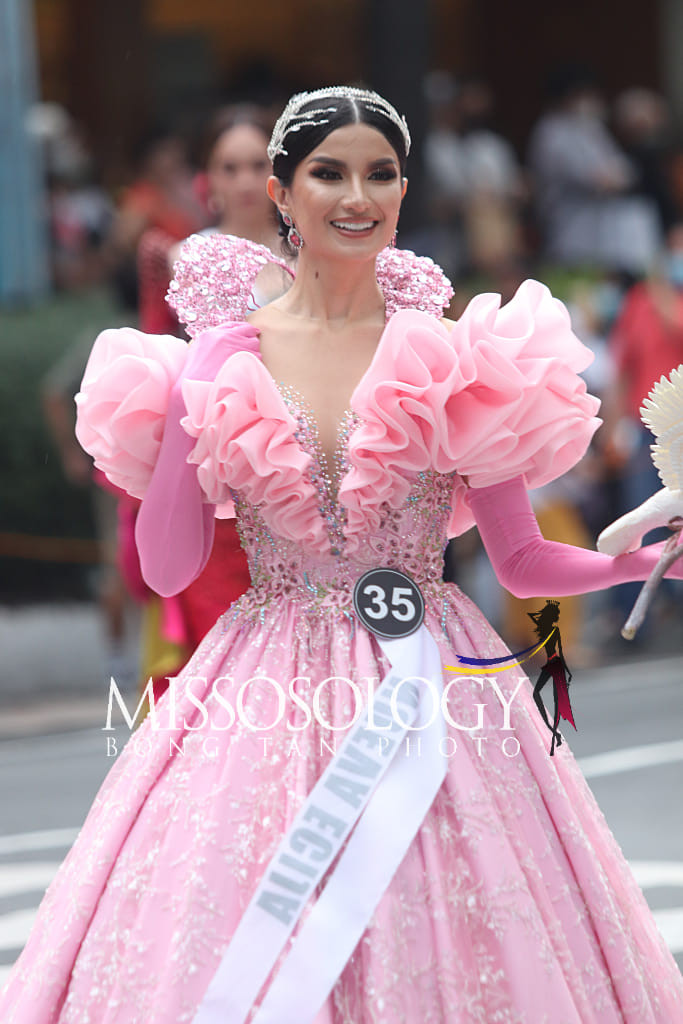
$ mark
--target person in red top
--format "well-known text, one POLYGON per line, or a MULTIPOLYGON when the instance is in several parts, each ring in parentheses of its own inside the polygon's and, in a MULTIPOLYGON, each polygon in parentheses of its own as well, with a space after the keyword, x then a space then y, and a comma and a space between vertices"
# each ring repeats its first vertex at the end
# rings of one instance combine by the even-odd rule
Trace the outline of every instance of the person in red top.
POLYGON ((194 186, 194 173, 188 161, 182 140, 171 132, 162 132, 145 140, 141 146, 138 177, 122 192, 108 244, 113 271, 113 282, 128 307, 137 309, 140 328, 145 332, 179 334, 179 324, 164 300, 170 277, 168 255, 173 246, 193 232, 200 230, 208 223, 209 217, 205 206, 194 186))
MULTIPOLYGON (((619 439, 626 433, 634 439, 637 430, 641 438, 632 441, 630 454, 635 458, 627 464, 628 474, 632 476, 641 464, 637 452, 650 445, 652 439, 642 426, 640 418, 640 407, 655 383, 683 361, 683 223, 677 223, 667 233, 667 244, 659 272, 649 280, 637 283, 628 292, 611 334, 609 345, 616 372, 611 392, 605 399, 605 425, 608 442, 627 455, 626 444, 619 439)), ((628 507, 640 503, 651 492, 651 488, 636 502, 627 502, 628 507)), ((653 468, 648 452, 643 468, 653 468)))
MULTIPOLYGON (((621 472, 619 487, 621 513, 641 504, 662 485, 649 452, 654 438, 641 422, 640 409, 655 383, 683 362, 683 223, 677 222, 667 232, 666 245, 658 272, 649 279, 635 284, 628 292, 609 339, 609 347, 615 370, 614 380, 603 405, 605 425, 603 442, 608 461, 621 472)), ((619 603, 623 611, 629 610, 639 590, 636 585, 628 584, 620 588, 619 603)), ((662 531, 648 535, 647 540, 662 539, 662 531)))
POLYGON ((182 140, 173 133, 162 133, 147 140, 143 145, 138 178, 122 193, 113 232, 115 241, 124 249, 134 249, 145 229, 157 228, 180 240, 207 223, 206 211, 194 187, 194 173, 188 162, 182 140))
POLYGON ((620 411, 628 416, 636 423, 640 422, 640 407, 654 384, 683 361, 683 224, 676 224, 668 233, 668 244, 661 273, 650 280, 636 284, 627 294, 622 311, 613 329, 610 345, 617 369, 617 386, 620 411))

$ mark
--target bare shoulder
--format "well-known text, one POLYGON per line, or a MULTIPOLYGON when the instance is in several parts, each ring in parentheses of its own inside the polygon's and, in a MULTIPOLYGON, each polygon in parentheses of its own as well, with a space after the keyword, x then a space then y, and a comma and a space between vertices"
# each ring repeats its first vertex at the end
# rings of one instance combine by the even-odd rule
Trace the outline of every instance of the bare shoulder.
POLYGON ((452 331, 456 325, 456 321, 445 317, 441 317, 440 322, 445 326, 447 330, 452 331))
POLYGON ((269 330, 278 326, 279 316, 277 310, 272 308, 272 303, 268 303, 254 310, 250 311, 246 318, 246 322, 258 329, 264 329, 269 330))

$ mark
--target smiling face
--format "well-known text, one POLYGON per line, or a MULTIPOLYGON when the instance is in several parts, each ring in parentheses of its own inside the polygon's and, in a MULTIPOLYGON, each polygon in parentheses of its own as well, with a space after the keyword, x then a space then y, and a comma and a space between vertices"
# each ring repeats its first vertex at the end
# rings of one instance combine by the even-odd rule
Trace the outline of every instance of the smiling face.
POLYGON ((406 183, 401 177, 398 155, 382 133, 364 123, 354 123, 334 130, 297 165, 290 187, 284 186, 274 177, 269 178, 269 193, 282 212, 290 215, 303 239, 308 254, 333 258, 372 258, 389 243, 395 231, 406 183))

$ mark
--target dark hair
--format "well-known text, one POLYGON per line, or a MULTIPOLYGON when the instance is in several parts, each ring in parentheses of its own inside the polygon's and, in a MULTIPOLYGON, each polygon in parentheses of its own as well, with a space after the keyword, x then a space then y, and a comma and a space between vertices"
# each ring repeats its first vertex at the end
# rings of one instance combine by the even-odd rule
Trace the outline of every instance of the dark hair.
POLYGON ((136 175, 144 173, 146 163, 157 154, 159 150, 169 143, 175 143, 181 148, 184 154, 188 157, 188 141, 184 134, 168 125, 161 123, 153 125, 136 138, 131 150, 132 165, 136 175))
POLYGON ((214 148, 222 136, 227 132, 238 126, 246 125, 261 131, 267 143, 270 138, 273 126, 273 120, 268 111, 258 105, 245 103, 226 106, 216 111, 208 123, 201 148, 201 167, 207 167, 214 148))
MULTIPOLYGON (((368 106, 361 97, 332 96, 314 99, 306 103, 298 110, 299 115, 311 110, 318 110, 333 104, 335 109, 324 114, 325 123, 304 125, 296 131, 289 132, 285 139, 286 154, 278 153, 273 162, 273 171, 283 186, 290 185, 297 167, 305 157, 315 149, 332 132, 347 125, 359 123, 366 124, 380 132, 394 149, 398 158, 401 176, 405 173, 407 156, 404 136, 398 125, 374 106, 368 106)), ((286 239, 289 230, 278 211, 279 234, 286 239)))
POLYGON ((595 90, 599 88, 598 77, 591 67, 581 62, 569 62, 554 67, 546 77, 546 93, 549 100, 554 103, 561 104, 580 93, 587 90, 595 90))

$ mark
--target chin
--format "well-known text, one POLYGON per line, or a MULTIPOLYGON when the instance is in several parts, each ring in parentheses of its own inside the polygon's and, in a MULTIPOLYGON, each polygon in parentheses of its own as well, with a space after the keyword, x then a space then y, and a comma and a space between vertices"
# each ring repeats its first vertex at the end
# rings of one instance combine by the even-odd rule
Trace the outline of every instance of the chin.
POLYGON ((390 242, 381 234, 374 232, 365 237, 356 239, 342 237, 335 239, 334 251, 336 255, 342 255, 350 259, 357 258, 373 258, 381 252, 390 242))

